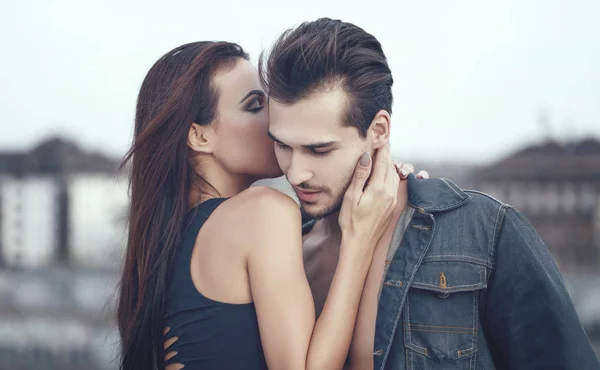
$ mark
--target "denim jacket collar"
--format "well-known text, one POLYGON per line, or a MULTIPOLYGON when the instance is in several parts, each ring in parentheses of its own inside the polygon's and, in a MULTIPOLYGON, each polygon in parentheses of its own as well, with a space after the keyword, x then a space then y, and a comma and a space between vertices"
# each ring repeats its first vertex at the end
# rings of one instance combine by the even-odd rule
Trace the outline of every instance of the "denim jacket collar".
POLYGON ((441 212, 451 210, 459 207, 468 202, 471 197, 449 180, 443 179, 429 179, 425 181, 419 180, 411 173, 408 178, 408 201, 411 207, 421 210, 421 212, 441 212))

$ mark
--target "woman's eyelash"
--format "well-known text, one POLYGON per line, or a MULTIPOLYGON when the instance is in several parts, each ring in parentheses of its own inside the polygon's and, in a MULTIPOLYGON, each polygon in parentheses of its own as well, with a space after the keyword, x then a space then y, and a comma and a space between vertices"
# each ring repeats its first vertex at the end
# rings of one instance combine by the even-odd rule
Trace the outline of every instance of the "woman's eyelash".
POLYGON ((264 107, 264 106, 260 100, 261 99, 255 98, 254 98, 247 108, 247 110, 254 113, 259 111, 263 109, 264 107))

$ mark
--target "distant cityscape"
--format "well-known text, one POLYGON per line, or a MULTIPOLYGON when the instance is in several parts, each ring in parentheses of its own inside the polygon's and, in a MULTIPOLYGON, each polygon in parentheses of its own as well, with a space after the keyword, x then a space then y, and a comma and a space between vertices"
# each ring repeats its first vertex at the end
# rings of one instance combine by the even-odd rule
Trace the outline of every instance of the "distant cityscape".
MULTIPOLYGON (((0 367, 48 369, 115 369, 118 341, 113 316, 116 283, 126 239, 126 221, 128 206, 128 181, 126 169, 119 173, 119 161, 102 154, 89 152, 67 139, 51 138, 24 152, 0 152, 0 367)), ((594 137, 575 142, 561 143, 550 141, 526 147, 499 161, 486 166, 469 166, 459 163, 415 163, 418 169, 425 169, 434 177, 448 178, 464 188, 480 190, 516 207, 529 219, 552 253, 565 277, 583 323, 596 347, 600 351, 600 141, 594 137)), ((259 182, 294 195, 284 178, 279 178, 259 182)))

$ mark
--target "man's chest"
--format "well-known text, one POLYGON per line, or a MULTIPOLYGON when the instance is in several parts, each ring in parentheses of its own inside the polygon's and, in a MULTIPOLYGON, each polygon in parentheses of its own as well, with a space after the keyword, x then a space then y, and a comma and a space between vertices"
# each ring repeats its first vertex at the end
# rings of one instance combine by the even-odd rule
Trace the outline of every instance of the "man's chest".
MULTIPOLYGON (((309 233, 304 237, 303 246, 303 254, 305 271, 315 304, 315 308, 317 316, 321 313, 336 271, 337 265, 339 258, 341 238, 320 235, 319 233, 309 233)), ((379 286, 383 277, 385 262, 391 238, 391 233, 382 237, 376 247, 371 266, 365 283, 369 285, 379 286)))
POLYGON ((322 310, 339 260, 340 238, 336 238, 316 233, 311 233, 304 237, 303 246, 303 251, 304 267, 307 278, 315 303, 315 309, 318 316, 322 310))

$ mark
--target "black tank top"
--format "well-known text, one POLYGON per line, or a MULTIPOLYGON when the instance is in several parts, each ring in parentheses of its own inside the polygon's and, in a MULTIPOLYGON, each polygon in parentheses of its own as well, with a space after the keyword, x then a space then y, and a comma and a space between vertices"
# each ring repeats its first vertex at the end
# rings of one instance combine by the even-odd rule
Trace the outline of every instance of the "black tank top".
POLYGON ((178 353, 165 364, 179 363, 184 365, 185 370, 208 370, 267 369, 260 338, 257 318, 254 304, 232 304, 215 301, 203 296, 195 287, 191 279, 190 266, 192 252, 199 230, 212 213, 226 198, 212 198, 191 210, 188 216, 187 225, 178 254, 170 270, 167 286, 165 306, 165 327, 172 328, 165 336, 165 341, 172 337, 180 337, 177 341, 167 349, 165 353, 176 352, 178 353))

